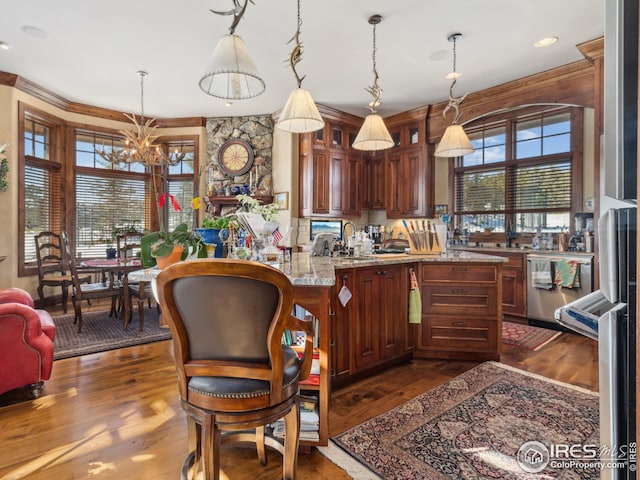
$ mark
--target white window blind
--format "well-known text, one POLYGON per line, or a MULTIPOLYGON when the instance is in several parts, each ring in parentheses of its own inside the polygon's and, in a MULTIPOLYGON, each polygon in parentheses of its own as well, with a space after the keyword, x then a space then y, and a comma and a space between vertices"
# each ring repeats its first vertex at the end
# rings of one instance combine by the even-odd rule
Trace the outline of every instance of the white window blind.
POLYGON ((136 178, 124 178, 120 176, 113 176, 83 173, 76 173, 76 253, 86 257, 104 257, 106 246, 115 244, 114 229, 121 228, 132 225, 140 229, 145 228, 149 223, 148 213, 149 209, 145 193, 145 180, 143 176, 136 178))
POLYGON ((49 163, 26 157, 24 171, 25 175, 24 190, 24 262, 27 264, 36 262, 36 253, 34 236, 42 231, 50 231, 59 232, 61 228, 61 213, 59 193, 61 190, 60 183, 59 164, 49 163))

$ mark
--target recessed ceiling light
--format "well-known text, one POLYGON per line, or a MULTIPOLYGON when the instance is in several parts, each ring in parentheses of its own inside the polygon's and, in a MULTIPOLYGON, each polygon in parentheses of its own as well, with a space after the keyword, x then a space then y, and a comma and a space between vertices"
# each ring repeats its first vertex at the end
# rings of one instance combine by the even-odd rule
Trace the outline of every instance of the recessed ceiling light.
POLYGON ((459 72, 455 71, 457 72, 451 72, 446 75, 446 78, 450 80, 459 78, 462 74, 463 73, 459 72))
POLYGON ((554 44, 558 41, 558 37, 546 37, 534 43, 534 47, 542 48, 550 46, 554 44))
POLYGON ((233 104, 233 102, 227 101, 229 102, 225 102, 225 106, 227 107, 231 107, 233 104))
POLYGON ((12 48, 12 45, 9 44, 3 41, 0 41, 0 49, 4 50, 8 50, 12 48))
POLYGON ((22 26, 21 29, 23 33, 32 37, 45 40, 48 39, 48 33, 44 30, 34 26, 22 26))

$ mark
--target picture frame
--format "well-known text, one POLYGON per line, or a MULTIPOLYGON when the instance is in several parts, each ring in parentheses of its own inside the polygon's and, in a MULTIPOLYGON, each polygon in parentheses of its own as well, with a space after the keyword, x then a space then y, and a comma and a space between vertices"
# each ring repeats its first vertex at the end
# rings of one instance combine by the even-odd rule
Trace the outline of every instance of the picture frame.
POLYGON ((441 205, 435 205, 435 213, 436 215, 440 215, 447 214, 448 212, 448 205, 444 204, 439 204, 441 205))
POLYGON ((289 192, 279 192, 274 194, 274 204, 276 205, 278 210, 287 210, 288 208, 288 200, 289 192))

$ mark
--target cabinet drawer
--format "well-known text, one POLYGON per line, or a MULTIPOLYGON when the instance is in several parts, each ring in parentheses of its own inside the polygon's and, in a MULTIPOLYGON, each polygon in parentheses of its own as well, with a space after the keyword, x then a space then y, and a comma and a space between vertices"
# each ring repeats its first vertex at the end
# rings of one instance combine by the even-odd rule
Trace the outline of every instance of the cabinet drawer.
POLYGON ((507 263, 503 263, 503 268, 523 269, 525 264, 525 254, 505 254, 501 253, 496 255, 509 259, 507 263))
POLYGON ((453 264, 437 265, 424 263, 422 266, 422 281, 432 283, 436 282, 475 283, 483 282, 488 283, 496 283, 498 276, 498 267, 490 265, 481 265, 477 266, 471 265, 459 265, 453 264))
POLYGON ((479 286, 463 285, 422 285, 422 300, 423 304, 422 311, 425 314, 473 315, 484 315, 489 316, 497 314, 498 301, 502 300, 497 298, 497 288, 479 286))
POLYGON ((461 319, 460 317, 436 316, 427 315, 422 317, 421 333, 421 346, 430 349, 460 351, 494 351, 497 347, 498 336, 497 331, 498 322, 494 320, 480 319, 461 319))

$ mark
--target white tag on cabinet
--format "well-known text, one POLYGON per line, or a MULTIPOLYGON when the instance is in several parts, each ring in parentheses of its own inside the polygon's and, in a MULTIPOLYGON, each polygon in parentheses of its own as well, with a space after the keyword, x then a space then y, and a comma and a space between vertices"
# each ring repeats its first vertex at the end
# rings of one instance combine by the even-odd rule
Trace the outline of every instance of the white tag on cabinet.
POLYGON ((340 290, 338 294, 338 298, 340 302, 343 307, 347 307, 346 306, 352 297, 352 294, 346 285, 343 285, 340 290))

